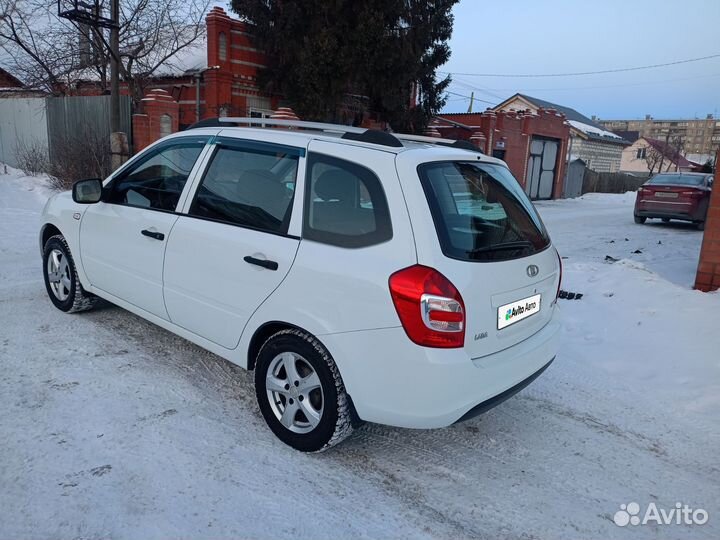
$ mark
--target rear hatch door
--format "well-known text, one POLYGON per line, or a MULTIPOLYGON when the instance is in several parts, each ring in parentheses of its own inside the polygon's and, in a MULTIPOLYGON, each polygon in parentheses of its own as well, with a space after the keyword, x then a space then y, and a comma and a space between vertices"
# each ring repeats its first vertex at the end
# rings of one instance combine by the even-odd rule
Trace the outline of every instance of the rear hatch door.
MULTIPOLYGON (((429 221, 433 231, 427 231, 427 241, 435 246, 418 246, 418 262, 436 269, 451 281, 462 295, 466 313, 465 348, 471 357, 478 358, 510 347, 528 338, 544 327, 551 318, 560 278, 559 259, 540 217, 522 189, 504 164, 478 161, 475 156, 472 160, 431 162, 419 165, 417 171, 430 215, 429 221)), ((414 229, 424 228, 416 225, 420 212, 412 212, 414 229)), ((416 238, 424 233, 417 231, 416 238)))

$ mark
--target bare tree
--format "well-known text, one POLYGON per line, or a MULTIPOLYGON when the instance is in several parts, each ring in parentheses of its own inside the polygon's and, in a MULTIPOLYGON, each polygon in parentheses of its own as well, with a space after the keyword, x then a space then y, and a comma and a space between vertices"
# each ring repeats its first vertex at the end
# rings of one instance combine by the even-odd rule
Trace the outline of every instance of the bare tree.
POLYGON ((674 137, 670 140, 665 142, 659 141, 655 144, 647 144, 644 158, 648 168, 650 175, 653 175, 657 166, 657 173, 664 171, 661 169, 670 170, 673 164, 677 167, 680 156, 684 147, 684 143, 680 135, 674 137))
MULTIPOLYGON (((64 94, 76 82, 90 79, 98 82, 104 90, 107 86, 109 55, 109 31, 75 23, 59 17, 57 13, 57 3, 52 0, 0 0, 0 50, 4 51, 9 70, 24 81, 28 86, 56 94, 64 94)), ((194 47, 205 32, 204 17, 209 5, 209 0, 120 0, 120 77, 128 86, 129 92, 135 101, 141 99, 146 82, 182 50, 194 47)), ((99 9, 107 15, 107 0, 100 0, 99 9)))
POLYGON ((655 168, 658 167, 658 172, 663 172, 659 170, 659 169, 664 158, 663 153, 661 152, 653 146, 649 145, 645 150, 645 156, 644 158, 647 165, 648 170, 651 177, 655 172, 655 168))

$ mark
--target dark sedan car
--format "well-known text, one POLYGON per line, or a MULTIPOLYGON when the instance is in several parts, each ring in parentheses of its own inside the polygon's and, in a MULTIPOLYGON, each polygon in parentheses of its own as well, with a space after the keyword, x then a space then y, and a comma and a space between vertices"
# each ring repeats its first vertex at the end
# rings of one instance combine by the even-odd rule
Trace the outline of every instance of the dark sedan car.
POLYGON ((703 230, 713 182, 712 175, 705 173, 662 173, 656 175, 638 189, 634 210, 634 218, 636 223, 642 224, 649 218, 660 218, 666 222, 672 219, 690 221, 696 224, 699 229, 703 230))

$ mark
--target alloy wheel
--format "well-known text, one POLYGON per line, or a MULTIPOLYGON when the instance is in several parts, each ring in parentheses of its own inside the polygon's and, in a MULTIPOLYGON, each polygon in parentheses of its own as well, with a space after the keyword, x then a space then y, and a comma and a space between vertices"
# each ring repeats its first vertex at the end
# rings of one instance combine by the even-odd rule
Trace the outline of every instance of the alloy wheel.
POLYGON ((51 289, 54 295, 59 301, 64 302, 69 296, 71 289, 70 267, 68 259, 62 251, 58 249, 53 249, 50 253, 47 262, 47 274, 51 289))
POLYGON ((275 416, 285 428, 295 433, 307 433, 313 430, 320 422, 324 408, 324 397, 320 379, 311 364, 301 356, 292 352, 283 352, 273 358, 266 375, 266 390, 270 406, 275 416))

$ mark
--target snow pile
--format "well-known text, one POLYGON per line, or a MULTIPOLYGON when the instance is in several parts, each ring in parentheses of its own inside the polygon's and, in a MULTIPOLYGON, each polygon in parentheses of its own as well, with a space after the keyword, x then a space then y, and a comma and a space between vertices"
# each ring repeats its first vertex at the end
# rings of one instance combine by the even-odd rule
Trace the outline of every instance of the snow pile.
POLYGON ((21 190, 33 192, 43 201, 56 192, 51 187, 50 179, 46 174, 42 174, 35 176, 30 176, 26 175, 20 170, 0 162, 0 181, 16 187, 21 190))

